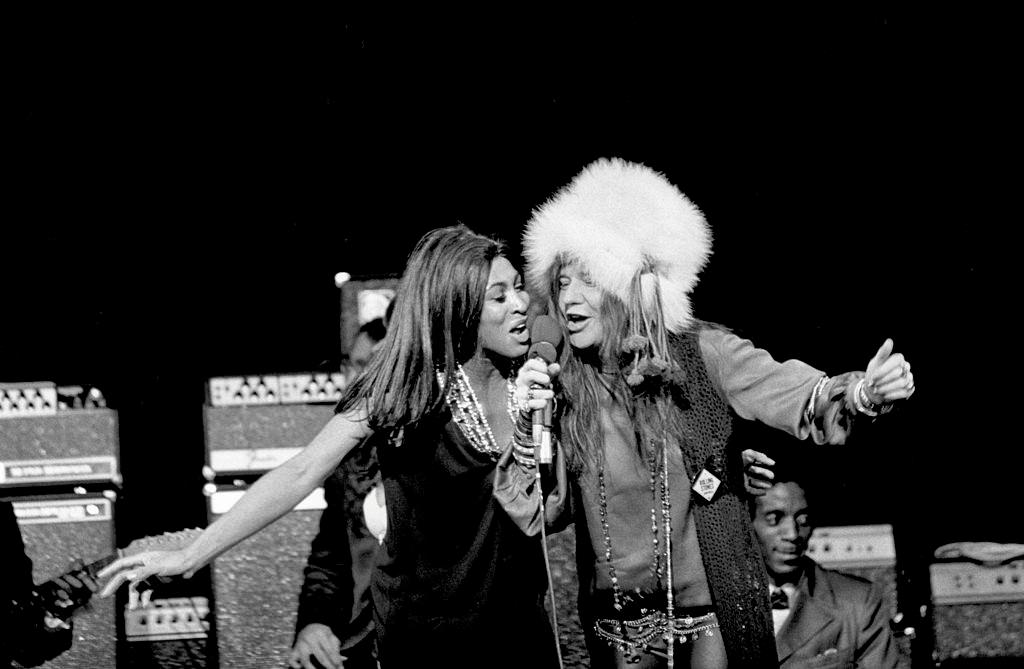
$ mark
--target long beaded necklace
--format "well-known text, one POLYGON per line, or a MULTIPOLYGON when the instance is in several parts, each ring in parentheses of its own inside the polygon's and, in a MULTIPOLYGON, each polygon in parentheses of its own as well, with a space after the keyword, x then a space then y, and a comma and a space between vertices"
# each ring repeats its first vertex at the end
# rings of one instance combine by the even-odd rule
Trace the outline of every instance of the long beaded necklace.
MULTIPOLYGON (((661 585, 661 578, 665 571, 662 566, 662 559, 666 560, 666 565, 670 571, 669 557, 670 553, 669 537, 671 525, 671 506, 668 494, 667 468, 664 464, 659 468, 656 460, 652 459, 649 464, 651 468, 649 481, 652 494, 651 525, 654 559, 651 565, 651 573, 658 585, 661 585), (660 478, 662 528, 659 528, 658 512, 655 506, 657 498, 657 483, 660 478), (659 530, 663 533, 665 546, 664 555, 659 549, 659 530), (660 468, 661 477, 657 476, 660 468)), ((612 545, 608 520, 607 490, 603 464, 597 473, 598 480, 599 508, 606 560, 613 592, 613 606, 620 614, 624 609, 622 592, 612 560, 612 545)))
MULTIPOLYGON (((457 370, 454 381, 449 387, 446 394, 446 401, 452 413, 453 418, 471 445, 479 452, 496 457, 505 449, 498 446, 485 414, 461 364, 457 364, 457 370)), ((515 401, 515 383, 511 380, 506 378, 506 409, 513 426, 517 420, 515 401)), ((443 371, 437 370, 438 384, 443 388, 446 376, 443 371)))
POLYGON ((661 576, 665 575, 666 607, 663 615, 645 609, 643 618, 625 623, 621 617, 624 607, 622 591, 612 559, 612 545, 608 520, 607 492, 603 464, 598 471, 599 512, 604 542, 604 551, 613 592, 613 605, 619 616, 613 623, 613 630, 610 638, 598 631, 600 635, 613 641, 618 638, 617 647, 628 657, 636 654, 636 645, 643 647, 659 634, 666 643, 668 669, 674 668, 674 649, 676 637, 684 643, 689 635, 695 640, 701 630, 711 637, 710 626, 690 627, 695 620, 690 615, 676 622, 673 589, 671 534, 671 503, 668 479, 668 444, 662 439, 660 468, 657 458, 652 455, 648 461, 650 472, 649 484, 652 495, 651 524, 654 559, 650 570, 658 586, 662 585, 661 576), (624 625, 633 628, 641 627, 647 631, 637 644, 622 643, 624 625), (659 549, 659 531, 657 513, 655 506, 657 502, 657 482, 660 477, 660 487, 662 532, 664 547, 663 554, 659 549), (664 569, 660 562, 664 558, 664 569))

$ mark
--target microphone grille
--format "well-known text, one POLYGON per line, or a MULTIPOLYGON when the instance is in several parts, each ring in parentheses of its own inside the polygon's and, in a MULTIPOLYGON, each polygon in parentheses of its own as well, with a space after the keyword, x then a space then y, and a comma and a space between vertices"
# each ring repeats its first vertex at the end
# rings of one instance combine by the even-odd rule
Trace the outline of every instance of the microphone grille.
POLYGON ((531 344, 528 356, 538 356, 548 363, 554 362, 557 357, 557 350, 562 340, 562 331, 556 320, 548 315, 538 315, 534 320, 531 326, 531 344))
POLYGON ((561 328, 555 319, 549 315, 542 314, 535 317, 531 327, 530 336, 533 343, 542 341, 550 343, 557 348, 561 344, 562 338, 562 332, 561 328))

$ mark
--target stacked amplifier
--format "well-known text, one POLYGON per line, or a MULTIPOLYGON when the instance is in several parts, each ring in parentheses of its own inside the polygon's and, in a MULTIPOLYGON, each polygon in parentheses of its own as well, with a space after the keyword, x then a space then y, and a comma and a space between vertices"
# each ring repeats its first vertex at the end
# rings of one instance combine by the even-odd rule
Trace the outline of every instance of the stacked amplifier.
MULTIPOLYGON (((226 513, 254 480, 300 451, 329 420, 346 380, 340 373, 300 374, 210 378, 204 412, 207 462, 204 471, 210 523, 226 513)), ((299 593, 306 561, 324 504, 322 488, 315 490, 290 513, 217 558, 212 566, 213 615, 219 665, 223 669, 285 666, 293 638, 299 593)))
MULTIPOLYGON (((205 476, 208 514, 210 523, 228 511, 253 481, 302 450, 328 422, 348 380, 340 370, 209 378, 204 413, 206 452, 205 476)), ((220 669, 284 666, 292 643, 304 567, 325 504, 321 487, 301 501, 290 513, 217 558, 212 567, 213 621, 220 669)), ((397 276, 353 278, 345 272, 334 277, 340 292, 340 353, 347 356, 363 325, 384 316, 396 292, 397 276)))
MULTIPOLYGON (((97 388, 39 383, 0 384, 0 497, 11 501, 18 520, 27 553, 33 563, 33 579, 38 584, 64 573, 79 559, 89 564, 115 552, 114 516, 120 481, 117 413, 107 407, 102 394, 97 388)), ((88 609, 79 611, 73 618, 74 634, 72 648, 43 666, 51 668, 116 667, 118 624, 114 600, 94 598, 88 609)))
POLYGON ((934 636, 934 660, 937 666, 966 666, 973 662, 987 666, 1024 666, 1024 546, 1018 545, 1016 553, 1003 559, 972 559, 968 556, 933 562, 929 567, 932 603, 932 629, 934 636))

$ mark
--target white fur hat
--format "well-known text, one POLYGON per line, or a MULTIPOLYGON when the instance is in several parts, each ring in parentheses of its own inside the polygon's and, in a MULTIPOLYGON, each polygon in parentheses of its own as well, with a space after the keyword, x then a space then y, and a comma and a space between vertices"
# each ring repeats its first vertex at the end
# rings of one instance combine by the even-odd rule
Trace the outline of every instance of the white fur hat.
POLYGON ((581 262, 597 285, 629 304, 634 280, 638 278, 645 309, 655 307, 659 288, 665 328, 671 332, 679 332, 688 326, 692 320, 689 295, 711 251, 711 234, 703 215, 693 203, 661 174, 643 165, 613 158, 598 160, 588 166, 566 186, 535 211, 524 233, 524 254, 527 261, 527 279, 537 294, 549 297, 548 272, 560 257, 581 262))

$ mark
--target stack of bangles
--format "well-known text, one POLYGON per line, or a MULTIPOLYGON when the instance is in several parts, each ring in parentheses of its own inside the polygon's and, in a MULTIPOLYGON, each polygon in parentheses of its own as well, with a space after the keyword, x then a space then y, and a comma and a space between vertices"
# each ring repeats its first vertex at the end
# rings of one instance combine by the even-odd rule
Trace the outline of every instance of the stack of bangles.
POLYGON ((521 465, 527 467, 536 467, 536 462, 534 455, 534 449, 532 437, 532 416, 528 411, 520 410, 518 416, 514 429, 513 438, 513 458, 521 465))
POLYGON ((861 378, 856 385, 853 395, 853 399, 855 407, 859 412, 872 417, 887 413, 892 409, 892 404, 876 404, 870 400, 865 389, 866 378, 861 378))

